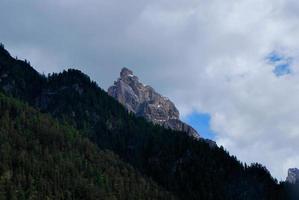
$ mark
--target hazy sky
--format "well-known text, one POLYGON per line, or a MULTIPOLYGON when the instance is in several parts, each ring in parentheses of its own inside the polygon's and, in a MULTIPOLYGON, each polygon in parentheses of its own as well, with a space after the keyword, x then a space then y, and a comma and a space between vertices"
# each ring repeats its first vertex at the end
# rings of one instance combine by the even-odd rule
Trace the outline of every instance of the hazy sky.
POLYGON ((293 0, 132 0, 42 0, 0 0, 0 40, 13 55, 22 58, 27 58, 38 71, 46 73, 72 67, 80 69, 91 76, 105 90, 117 78, 121 68, 125 66, 131 68, 145 83, 153 86, 156 90, 172 99, 180 110, 183 118, 190 119, 194 125, 204 115, 204 121, 215 135, 215 140, 243 161, 263 163, 279 181, 285 178, 288 167, 299 167, 299 78, 298 70, 299 46, 299 0, 293 0))

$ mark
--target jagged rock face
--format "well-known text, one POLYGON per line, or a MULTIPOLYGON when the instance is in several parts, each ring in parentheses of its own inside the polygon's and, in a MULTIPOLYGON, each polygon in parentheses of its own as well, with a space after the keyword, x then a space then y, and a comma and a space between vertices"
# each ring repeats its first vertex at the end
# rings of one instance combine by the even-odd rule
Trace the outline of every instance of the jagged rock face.
POLYGON ((164 97, 155 91, 152 87, 142 84, 139 80, 137 76, 134 76, 132 71, 126 68, 123 68, 120 74, 120 78, 108 89, 108 94, 118 100, 122 104, 131 112, 135 113, 137 116, 141 116, 152 122, 174 130, 183 131, 190 135, 194 137, 199 138, 198 133, 190 126, 180 121, 179 116, 179 112, 173 103, 168 98, 164 97))
POLYGON ((286 181, 292 184, 294 184, 299 181, 299 169, 295 168, 290 169, 288 171, 288 175, 286 181))

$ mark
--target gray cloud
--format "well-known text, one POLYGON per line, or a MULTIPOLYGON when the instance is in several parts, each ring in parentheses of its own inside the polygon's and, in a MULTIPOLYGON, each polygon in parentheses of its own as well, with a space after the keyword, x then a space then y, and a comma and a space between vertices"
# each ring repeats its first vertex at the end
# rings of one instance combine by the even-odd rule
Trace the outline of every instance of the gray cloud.
POLYGON ((130 0, 126 1, 108 0, 66 0, 56 1, 46 0, 42 1, 32 0, 23 1, 17 0, 1 0, 0 5, 1 9, 0 18, 1 29, 0 39, 13 54, 23 58, 28 58, 35 67, 41 72, 59 71, 69 67, 76 67, 87 73, 105 89, 116 79, 121 68, 125 66, 132 68, 140 78, 174 100, 184 116, 194 112, 206 112, 210 114, 212 127, 217 134, 217 141, 242 160, 249 162, 258 161, 267 166, 275 177, 280 179, 284 178, 288 167, 299 166, 299 122, 299 79, 298 75, 299 39, 298 3, 294 0, 253 0, 229 1, 213 0, 209 1, 197 0, 130 0), (274 50, 292 58, 292 74, 276 77, 273 73, 274 66, 265 60, 266 56, 274 50))

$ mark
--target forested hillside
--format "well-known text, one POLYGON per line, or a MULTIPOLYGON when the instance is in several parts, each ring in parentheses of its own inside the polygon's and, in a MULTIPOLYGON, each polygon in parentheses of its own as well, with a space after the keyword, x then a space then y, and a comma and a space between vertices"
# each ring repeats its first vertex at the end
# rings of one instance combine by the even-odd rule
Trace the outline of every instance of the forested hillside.
MULTIPOLYGON (((182 133, 164 129, 147 122, 142 118, 138 118, 128 112, 117 102, 90 80, 88 76, 77 70, 70 70, 57 74, 52 74, 46 77, 39 74, 26 62, 13 59, 3 47, 0 51, 0 90, 5 93, 28 103, 44 113, 48 113, 60 122, 76 128, 82 136, 87 138, 100 149, 109 150, 119 155, 121 159, 131 165, 145 176, 149 177, 161 187, 171 192, 182 200, 203 199, 235 199, 287 199, 284 187, 278 184, 264 167, 258 164, 250 166, 245 166, 234 157, 229 155, 223 148, 212 148, 203 141, 198 141, 182 133)), ((135 182, 132 187, 140 184, 135 182)), ((116 199, 126 199, 121 197, 116 199)))
POLYGON ((174 199, 171 195, 160 188, 149 179, 144 178, 131 167, 120 160, 113 152, 100 150, 87 139, 80 136, 78 132, 69 126, 60 124, 46 115, 38 113, 37 111, 15 100, 5 97, 0 93, 0 199, 112 199, 174 199))

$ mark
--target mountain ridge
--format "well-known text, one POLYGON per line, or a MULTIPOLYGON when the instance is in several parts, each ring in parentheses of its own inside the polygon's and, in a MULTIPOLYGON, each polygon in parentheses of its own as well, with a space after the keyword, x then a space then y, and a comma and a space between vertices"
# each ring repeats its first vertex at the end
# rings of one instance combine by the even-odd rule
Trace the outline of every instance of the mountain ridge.
POLYGON ((110 96, 86 75, 78 70, 71 69, 58 73, 54 73, 48 76, 41 75, 31 67, 29 63, 15 59, 0 52, 0 76, 7 73, 0 83, 0 91, 23 101, 44 113, 48 114, 63 124, 68 124, 75 128, 85 137, 100 149, 106 149, 115 153, 124 161, 132 166, 143 175, 150 178, 161 187, 170 192, 180 199, 196 200, 201 199, 209 200, 254 199, 263 199, 276 200, 285 199, 284 185, 277 183, 266 168, 259 164, 253 164, 249 166, 242 164, 235 156, 231 156, 223 147, 210 148, 208 144, 201 140, 196 140, 186 134, 154 125, 143 118, 128 112, 120 103, 110 96))

